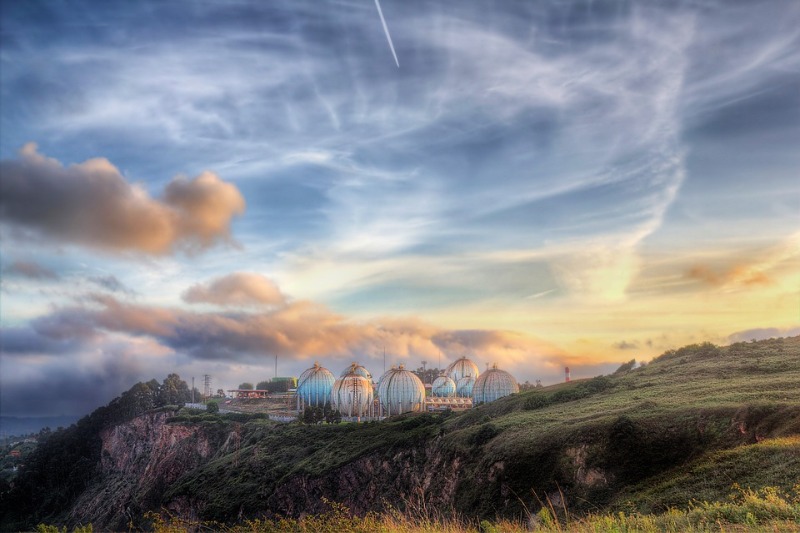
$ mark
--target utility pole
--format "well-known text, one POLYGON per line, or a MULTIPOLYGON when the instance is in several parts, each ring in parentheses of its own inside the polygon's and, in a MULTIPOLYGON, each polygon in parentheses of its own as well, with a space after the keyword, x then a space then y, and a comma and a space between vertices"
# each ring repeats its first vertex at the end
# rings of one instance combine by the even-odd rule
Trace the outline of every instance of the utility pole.
POLYGON ((423 360, 424 361, 421 361, 423 369, 423 383, 425 383, 427 379, 426 368, 427 361, 423 360))
POLYGON ((278 356, 276 352, 275 357, 275 363, 274 378, 277 378, 277 374, 278 356))
POLYGON ((192 403, 195 403, 195 397, 194 393, 195 389, 195 379, 196 378, 192 377, 192 386, 191 393, 192 403))

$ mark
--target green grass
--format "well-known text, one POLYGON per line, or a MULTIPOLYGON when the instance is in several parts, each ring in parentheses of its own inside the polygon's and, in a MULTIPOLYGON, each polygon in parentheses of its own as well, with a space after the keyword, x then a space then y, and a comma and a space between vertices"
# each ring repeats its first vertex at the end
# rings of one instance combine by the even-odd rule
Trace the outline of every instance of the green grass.
MULTIPOLYGON (((306 512, 333 520, 358 518, 327 516, 324 498, 342 503, 360 516, 369 510, 383 513, 371 516, 379 526, 398 524, 398 531, 479 531, 481 524, 513 532, 517 521, 546 509, 536 524, 545 531, 566 529, 581 531, 713 531, 741 527, 791 524, 793 519, 775 498, 797 510, 796 483, 800 476, 800 337, 718 347, 707 344, 690 346, 664 354, 646 366, 617 374, 532 390, 457 414, 407 414, 378 423, 307 426, 272 422, 258 414, 218 415, 180 412, 169 423, 199 426, 215 435, 214 442, 226 442, 207 463, 177 479, 165 492, 160 503, 191 502, 201 519, 228 523, 232 531, 249 531, 240 519, 306 512), (566 514, 556 504, 547 523, 547 502, 563 496, 566 514)), ((307 531, 304 520, 285 519, 286 531, 307 531)), ((263 521, 264 529, 278 522, 263 521)))
POLYGON ((558 508, 549 501, 537 514, 528 513, 522 520, 468 520, 419 511, 403 512, 393 508, 383 513, 369 513, 364 516, 356 516, 343 505, 326 501, 327 511, 297 519, 290 518, 246 520, 239 524, 227 525, 217 522, 199 522, 165 514, 151 513, 148 517, 155 533, 174 533, 203 530, 217 530, 229 533, 348 533, 520 533, 529 531, 550 532, 641 532, 646 533, 669 532, 782 531, 800 531, 800 493, 797 486, 791 491, 783 491, 772 486, 758 490, 737 489, 723 501, 689 501, 685 509, 670 508, 661 513, 651 514, 618 512, 612 513, 594 513, 583 516, 573 516, 565 509, 558 508))
MULTIPOLYGON (((305 426, 294 424, 247 424, 242 447, 235 453, 227 454, 179 480, 165 495, 165 502, 182 495, 207 502, 203 516, 224 521, 235 508, 255 516, 276 488, 295 479, 335 479, 337 472, 363 457, 388 460, 404 452, 424 467, 433 452, 460 465, 451 504, 473 517, 518 516, 527 508, 539 509, 537 497, 563 489, 573 512, 584 513, 600 508, 662 511, 700 497, 714 502, 726 497, 733 482, 757 490, 768 485, 790 490, 790 479, 800 479, 796 442, 775 440, 754 445, 758 439, 800 434, 800 337, 739 344, 724 348, 706 344, 686 347, 663 355, 644 367, 618 374, 552 386, 511 396, 458 415, 406 415, 378 423, 305 426)), ((421 495, 436 506, 435 496, 421 495)), ((439 490, 436 479, 428 490, 439 490)))

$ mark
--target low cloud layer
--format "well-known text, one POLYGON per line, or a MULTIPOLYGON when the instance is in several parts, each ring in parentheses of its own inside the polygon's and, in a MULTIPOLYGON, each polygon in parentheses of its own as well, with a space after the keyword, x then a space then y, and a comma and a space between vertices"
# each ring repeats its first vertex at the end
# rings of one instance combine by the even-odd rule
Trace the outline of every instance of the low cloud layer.
MULTIPOLYGON (((5 413, 54 414, 53 406, 58 404, 64 413, 85 413, 142 379, 159 378, 176 370, 189 379, 191 372, 213 373, 220 386, 232 386, 255 373, 268 379, 275 355, 280 357, 282 372, 296 376, 315 358, 335 370, 356 359, 378 375, 385 359, 387 365, 405 362, 415 368, 423 361, 444 366, 462 355, 472 358, 480 367, 495 362, 522 380, 538 378, 548 381, 561 372, 564 365, 578 364, 557 348, 541 340, 512 331, 494 330, 449 330, 412 318, 389 318, 359 321, 335 313, 324 306, 308 301, 290 301, 278 306, 244 312, 198 312, 125 302, 107 294, 94 294, 83 299, 81 304, 59 308, 32 321, 30 327, 4 328, 0 333, 3 352, 11 356, 3 360, 6 378, 1 391, 5 413), (16 396, 33 387, 48 388, 50 383, 58 387, 59 394, 47 392, 30 404, 16 396)), ((597 373, 597 366, 586 370, 597 373)))
POLYGON ((229 241, 231 220, 245 211, 245 202, 237 187, 222 180, 212 172, 204 172, 192 179, 177 176, 167 185, 162 199, 153 198, 140 186, 129 183, 116 167, 106 159, 99 158, 66 167, 57 160, 40 155, 35 144, 29 143, 22 148, 17 159, 0 161, 0 174, 4 175, 0 199, 0 219, 54 240, 73 243, 109 251, 133 251, 156 255, 168 254, 178 249, 197 252, 221 241, 229 241))
POLYGON ((307 301, 290 302, 272 310, 255 313, 203 313, 127 303, 106 295, 95 295, 89 305, 61 308, 34 321, 33 329, 47 338, 61 340, 72 337, 89 338, 107 332, 151 338, 177 352, 186 354, 195 359, 235 362, 254 362, 275 354, 297 360, 305 360, 317 357, 382 359, 384 350, 393 360, 419 357, 433 360, 443 352, 449 358, 474 355, 485 361, 496 361, 502 365, 514 365, 533 359, 558 359, 561 355, 560 350, 540 340, 514 332, 491 330, 446 330, 412 318, 396 318, 367 321, 356 321, 335 313, 323 306, 307 301))
POLYGON ((253 273, 234 273, 214 280, 206 284, 196 284, 183 293, 183 300, 189 303, 208 303, 223 306, 258 306, 265 305, 270 306, 286 304, 286 298, 275 283, 262 275, 253 273))

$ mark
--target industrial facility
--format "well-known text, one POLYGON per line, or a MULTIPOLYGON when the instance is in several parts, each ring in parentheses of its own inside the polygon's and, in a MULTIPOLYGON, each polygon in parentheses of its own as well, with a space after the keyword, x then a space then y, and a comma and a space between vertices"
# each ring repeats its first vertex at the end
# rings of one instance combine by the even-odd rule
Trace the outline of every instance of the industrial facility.
MULTIPOLYGON (((452 363, 431 383, 425 384, 416 373, 401 365, 390 367, 375 383, 369 370, 355 361, 342 371, 338 378, 329 370, 316 362, 296 379, 296 389, 281 393, 280 405, 284 405, 284 412, 275 414, 275 418, 286 419, 295 418, 310 409, 332 409, 339 412, 343 419, 354 421, 374 420, 409 412, 463 410, 519 392, 519 386, 511 374, 498 368, 496 364, 482 373, 474 362, 463 356, 452 363)), ((269 400, 276 395, 264 390, 237 390, 230 391, 239 401, 250 402, 249 407, 253 409, 252 400, 269 400)))

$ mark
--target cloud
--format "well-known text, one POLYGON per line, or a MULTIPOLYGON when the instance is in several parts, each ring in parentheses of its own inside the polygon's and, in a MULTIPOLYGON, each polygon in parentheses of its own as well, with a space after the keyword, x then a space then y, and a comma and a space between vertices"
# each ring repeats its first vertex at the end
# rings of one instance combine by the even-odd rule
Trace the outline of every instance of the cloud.
POLYGON ((718 287, 734 285, 735 286, 760 286, 772 284, 773 280, 765 273, 752 267, 743 265, 737 265, 721 271, 713 269, 708 266, 699 264, 690 268, 685 274, 685 278, 697 281, 709 286, 718 287))
POLYGON ((623 340, 612 345, 615 349, 620 350, 628 350, 639 349, 639 344, 636 342, 630 342, 623 340))
POLYGON ((129 183, 115 166, 106 159, 99 158, 66 167, 56 160, 39 154, 35 144, 29 143, 20 150, 18 159, 0 161, 0 172, 3 176, 3 186, 0 198, 0 219, 58 241, 68 242, 115 252, 132 251, 155 255, 164 255, 179 249, 198 252, 220 241, 231 241, 230 228, 231 219, 245 211, 245 201, 236 186, 225 182, 211 172, 204 172, 192 179, 177 175, 166 187, 163 200, 151 198, 141 186, 129 183))
POLYGON ((63 414, 84 415, 128 389, 138 381, 144 381, 155 378, 160 380, 176 369, 175 361, 170 352, 151 340, 106 336, 101 339, 80 345, 65 347, 62 343, 58 347, 57 357, 48 358, 34 357, 18 357, 3 359, 4 377, 0 393, 3 414, 32 416, 63 414))
POLYGON ((34 329, 44 336, 60 339, 68 338, 71 330, 80 338, 107 332, 152 338, 175 351, 195 359, 225 361, 229 363, 258 361, 274 354, 301 361, 316 357, 382 359, 384 351, 394 358, 426 357, 432 360, 442 352, 452 359, 462 355, 475 356, 507 366, 523 364, 542 357, 559 357, 563 355, 556 347, 533 337, 510 331, 486 330, 447 330, 414 318, 386 318, 367 321, 356 321, 335 313, 324 306, 308 301, 292 301, 270 310, 254 313, 204 313, 159 307, 125 303, 107 295, 95 295, 89 304, 58 309, 34 321, 34 329))
POLYGON ((16 275, 38 280, 57 280, 60 276, 54 271, 35 262, 16 261, 4 269, 7 274, 16 275))
POLYGON ((109 275, 105 276, 94 276, 87 279, 89 281, 112 292, 131 293, 134 292, 113 275, 109 275))
POLYGON ((274 282, 259 274, 239 272, 230 274, 212 281, 206 284, 196 284, 183 293, 183 300, 189 303, 209 303, 224 306, 237 306, 282 305, 286 303, 286 298, 274 282))
POLYGON ((56 334, 52 335, 44 335, 33 328, 25 326, 26 327, 4 327, 0 329, 0 351, 4 356, 19 355, 56 355, 73 350, 79 346, 83 339, 78 331, 73 331, 68 338, 61 338, 56 334))

